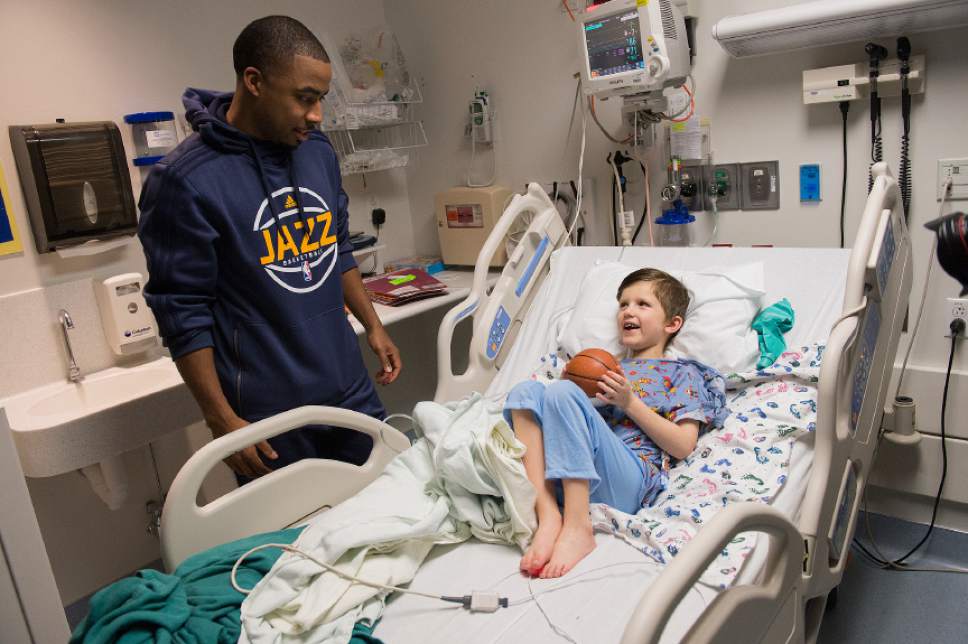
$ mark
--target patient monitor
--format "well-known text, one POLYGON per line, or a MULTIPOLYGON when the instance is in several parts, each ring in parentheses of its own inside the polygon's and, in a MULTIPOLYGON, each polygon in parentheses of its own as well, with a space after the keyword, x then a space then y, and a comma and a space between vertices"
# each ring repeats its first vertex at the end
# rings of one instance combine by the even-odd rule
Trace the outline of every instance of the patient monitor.
POLYGON ((600 96, 619 95, 626 96, 646 92, 659 91, 668 86, 679 86, 684 82, 690 68, 689 53, 684 18, 672 0, 654 0, 648 3, 637 0, 612 0, 589 8, 580 17, 580 41, 585 60, 582 69, 583 92, 600 96))
POLYGON ((682 11, 684 0, 610 0, 590 7, 577 17, 580 49, 583 53, 582 86, 585 94, 605 98, 612 96, 623 96, 623 113, 632 127, 647 129, 658 119, 656 115, 667 112, 667 101, 663 92, 665 88, 683 86, 691 70, 689 39, 682 11))

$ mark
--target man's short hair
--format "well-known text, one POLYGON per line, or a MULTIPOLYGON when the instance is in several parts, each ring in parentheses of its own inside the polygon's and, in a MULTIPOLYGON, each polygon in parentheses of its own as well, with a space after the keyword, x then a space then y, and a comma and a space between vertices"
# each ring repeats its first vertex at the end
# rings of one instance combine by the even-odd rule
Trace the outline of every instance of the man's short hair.
POLYGON ((631 273, 625 277, 618 288, 617 299, 621 299, 622 293, 626 288, 637 282, 646 282, 652 284, 653 292, 665 311, 667 322, 678 316, 685 319, 690 300, 688 290, 679 280, 665 272, 654 268, 642 268, 631 273))
POLYGON ((253 67, 268 75, 284 71, 292 64, 293 58, 297 55, 303 55, 325 62, 330 62, 327 52, 314 34, 299 21, 287 16, 274 15, 257 19, 246 26, 236 39, 233 48, 233 62, 237 77, 241 78, 245 68, 253 67))

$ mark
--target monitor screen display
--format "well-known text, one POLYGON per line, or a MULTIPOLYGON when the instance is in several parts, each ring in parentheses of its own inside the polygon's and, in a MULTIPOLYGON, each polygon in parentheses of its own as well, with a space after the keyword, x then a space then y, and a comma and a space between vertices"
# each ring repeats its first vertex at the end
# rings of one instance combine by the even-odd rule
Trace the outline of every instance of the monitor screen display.
POLYGON ((632 10, 625 13, 605 17, 600 20, 586 23, 584 29, 588 58, 590 77, 595 78, 644 68, 644 63, 641 40, 639 16, 637 10, 632 10))

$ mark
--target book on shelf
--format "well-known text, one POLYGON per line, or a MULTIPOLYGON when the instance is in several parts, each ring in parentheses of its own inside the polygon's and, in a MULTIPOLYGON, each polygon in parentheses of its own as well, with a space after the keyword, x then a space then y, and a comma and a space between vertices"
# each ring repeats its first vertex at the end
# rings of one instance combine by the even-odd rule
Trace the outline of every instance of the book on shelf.
POLYGON ((447 286, 420 268, 405 268, 376 276, 364 278, 363 282, 365 290, 372 301, 389 306, 398 306, 422 299, 443 295, 447 292, 447 286))

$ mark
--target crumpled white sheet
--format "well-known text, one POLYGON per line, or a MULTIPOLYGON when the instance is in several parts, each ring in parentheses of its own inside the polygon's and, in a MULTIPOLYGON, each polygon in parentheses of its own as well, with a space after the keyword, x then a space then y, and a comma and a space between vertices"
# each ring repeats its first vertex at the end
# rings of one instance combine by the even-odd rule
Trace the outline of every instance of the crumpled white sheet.
MULTIPOLYGON (((293 545, 351 575, 390 586, 408 583, 435 544, 459 543, 473 536, 483 541, 515 544, 524 550, 535 528, 534 490, 526 476, 521 458, 525 450, 501 415, 500 410, 475 394, 457 403, 442 405, 427 401, 416 405, 413 417, 425 436, 391 462, 381 475, 357 495, 313 519, 293 545)), ((239 642, 257 644, 303 642, 348 642, 356 621, 367 620, 372 624, 381 615, 388 592, 348 581, 297 554, 284 553, 241 605, 242 631, 239 642)))

